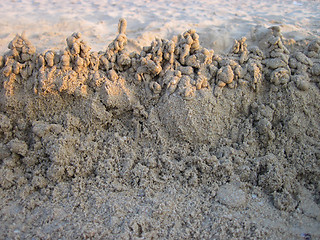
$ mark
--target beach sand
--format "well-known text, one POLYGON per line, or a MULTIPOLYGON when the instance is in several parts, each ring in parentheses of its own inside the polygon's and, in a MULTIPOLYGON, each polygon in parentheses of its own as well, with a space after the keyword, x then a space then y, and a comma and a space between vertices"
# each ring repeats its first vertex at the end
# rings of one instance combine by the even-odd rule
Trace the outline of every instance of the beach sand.
POLYGON ((0 239, 316 239, 320 238, 320 54, 320 26, 319 1, 197 1, 76 1, 47 0, 43 1, 12 1, 0 3, 0 136, 0 239))

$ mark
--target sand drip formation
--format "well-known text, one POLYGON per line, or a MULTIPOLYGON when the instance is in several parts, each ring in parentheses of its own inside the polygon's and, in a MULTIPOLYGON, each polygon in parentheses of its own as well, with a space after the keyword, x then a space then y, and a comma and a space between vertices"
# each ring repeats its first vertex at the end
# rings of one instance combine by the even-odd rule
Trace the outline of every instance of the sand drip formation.
POLYGON ((295 231, 286 231, 296 219, 302 219, 308 226, 320 226, 320 180, 320 107, 320 39, 297 42, 283 38, 279 27, 271 27, 258 37, 252 47, 248 46, 244 37, 236 41, 228 54, 220 55, 200 46, 198 33, 191 29, 171 40, 155 39, 150 46, 143 47, 139 53, 127 51, 126 20, 120 19, 118 29, 118 35, 105 51, 93 52, 78 32, 66 39, 67 47, 61 52, 50 50, 39 54, 24 34, 16 36, 9 44, 9 51, 0 58, 0 149, 1 239, 20 237, 40 239, 58 238, 173 239, 203 239, 295 237, 295 231), (271 219, 275 224, 264 224, 255 219, 271 219))

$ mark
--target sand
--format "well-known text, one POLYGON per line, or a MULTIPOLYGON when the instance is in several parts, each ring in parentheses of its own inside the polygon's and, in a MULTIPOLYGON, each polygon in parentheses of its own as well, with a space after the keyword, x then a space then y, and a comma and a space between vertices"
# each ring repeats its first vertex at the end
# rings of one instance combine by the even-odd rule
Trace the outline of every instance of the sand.
POLYGON ((18 1, 12 1, 7 4, 1 3, 0 44, 0 239, 316 239, 320 238, 320 142, 320 93, 320 72, 319 1, 228 1, 222 4, 214 1, 189 2, 171 1, 120 1, 18 1))

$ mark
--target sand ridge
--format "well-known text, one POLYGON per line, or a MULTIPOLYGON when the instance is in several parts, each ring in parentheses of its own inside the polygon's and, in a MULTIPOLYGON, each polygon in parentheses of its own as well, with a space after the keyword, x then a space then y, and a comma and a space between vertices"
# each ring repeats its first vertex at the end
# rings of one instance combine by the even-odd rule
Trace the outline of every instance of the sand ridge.
POLYGON ((11 226, 8 231, 2 230, 3 238, 21 237, 54 238, 152 238, 171 239, 200 238, 208 239, 239 238, 298 238, 308 234, 316 238, 319 234, 319 147, 320 127, 318 122, 319 112, 320 41, 316 38, 298 42, 284 38, 279 26, 263 29, 256 35, 255 44, 248 44, 245 37, 235 40, 228 54, 218 54, 201 46, 201 40, 195 30, 191 29, 169 40, 157 38, 138 52, 127 50, 127 21, 121 18, 118 25, 118 34, 105 51, 94 52, 78 31, 66 39, 67 45, 63 51, 48 50, 40 54, 24 34, 16 36, 9 44, 9 51, 0 58, 1 85, 0 145, 1 165, 0 179, 2 202, 1 220, 4 227, 11 226))

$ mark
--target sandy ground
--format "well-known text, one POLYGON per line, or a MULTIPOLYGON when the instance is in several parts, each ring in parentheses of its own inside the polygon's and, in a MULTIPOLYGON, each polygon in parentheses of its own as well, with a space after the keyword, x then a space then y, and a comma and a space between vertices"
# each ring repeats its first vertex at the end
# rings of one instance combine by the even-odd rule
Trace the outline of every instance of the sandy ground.
POLYGON ((112 1, 13 0, 0 2, 0 176, 0 239, 320 239, 320 123, 320 24, 320 1, 208 1, 112 1))
POLYGON ((281 1, 265 1, 261 0, 253 1, 171 1, 86 1, 82 0, 66 1, 61 0, 43 1, 19 0, 0 2, 0 14, 2 18, 0 25, 0 53, 6 52, 8 42, 12 40, 16 33, 21 33, 25 30, 28 37, 40 52, 50 48, 62 49, 65 45, 65 38, 75 32, 81 32, 95 52, 103 49, 114 39, 114 34, 119 18, 124 17, 128 22, 128 38, 138 42, 141 47, 150 43, 155 37, 159 37, 168 39, 191 28, 196 29, 201 38, 201 43, 204 47, 220 51, 229 48, 235 38, 250 35, 252 31, 259 26, 268 27, 275 25, 280 25, 286 37, 298 39, 305 38, 311 35, 319 35, 319 1, 291 1, 287 0, 281 1))

